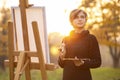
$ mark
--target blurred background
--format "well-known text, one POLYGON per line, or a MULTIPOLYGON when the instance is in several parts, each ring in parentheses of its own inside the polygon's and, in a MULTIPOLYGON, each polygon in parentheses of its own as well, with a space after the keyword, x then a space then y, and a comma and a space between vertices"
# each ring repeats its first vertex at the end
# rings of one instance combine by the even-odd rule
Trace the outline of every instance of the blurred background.
MULTIPOLYGON (((120 0, 48 0, 50 1, 44 0, 29 0, 30 5, 31 3, 35 5, 36 6, 45 6, 46 8, 46 15, 47 27, 48 37, 50 52, 50 59, 51 63, 53 63, 57 64, 58 53, 58 49, 63 38, 65 36, 69 35, 70 30, 72 30, 72 27, 69 22, 69 14, 71 10, 75 8, 79 8, 84 10, 87 12, 88 16, 88 20, 86 26, 86 30, 87 28, 90 32, 90 33, 95 35, 96 36, 99 43, 101 55, 102 57, 102 63, 101 68, 96 70, 92 70, 93 79, 96 80, 120 80, 120 0), (103 75, 104 73, 104 77, 103 75)), ((8 42, 7 25, 8 21, 11 21, 11 6, 18 6, 19 4, 19 0, 0 0, 0 77, 1 75, 0 80, 9 80, 8 76, 8 69, 4 64, 4 60, 8 58, 7 48, 8 42), (7 75, 8 77, 4 77, 7 75)), ((54 80, 51 76, 57 74, 57 77, 55 79, 56 80, 61 80, 62 74, 62 69, 58 69, 58 70, 54 72, 48 73, 50 75, 49 78, 50 80, 54 80)), ((39 79, 34 77, 33 76, 34 80, 38 80, 39 79)), ((33 73, 35 73, 34 70, 33 73)))

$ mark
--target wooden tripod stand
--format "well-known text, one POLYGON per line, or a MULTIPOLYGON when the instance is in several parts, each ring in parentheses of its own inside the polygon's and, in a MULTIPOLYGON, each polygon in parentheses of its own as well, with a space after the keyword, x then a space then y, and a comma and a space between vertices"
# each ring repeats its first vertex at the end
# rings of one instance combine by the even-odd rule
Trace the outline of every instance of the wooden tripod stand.
POLYGON ((5 65, 9 65, 10 76, 10 80, 20 80, 20 76, 25 70, 25 74, 26 80, 31 80, 30 70, 33 69, 37 69, 41 71, 42 80, 49 80, 47 79, 47 75, 46 71, 49 70, 53 70, 57 67, 53 64, 46 64, 44 60, 44 57, 41 44, 41 38, 39 36, 38 26, 37 22, 32 22, 32 26, 35 40, 36 48, 37 51, 35 52, 31 52, 29 48, 28 32, 27 28, 28 26, 27 27, 26 12, 26 8, 28 8, 29 7, 28 2, 27 0, 19 0, 20 2, 21 19, 22 25, 23 34, 24 46, 24 51, 15 51, 14 48, 15 48, 14 43, 14 39, 15 41, 14 36, 15 34, 13 24, 14 23, 10 22, 8 24, 8 46, 9 60, 4 62, 7 64, 5 65), (38 63, 34 62, 31 62, 31 57, 38 57, 39 62, 38 63), (15 58, 18 57, 18 59, 15 58))

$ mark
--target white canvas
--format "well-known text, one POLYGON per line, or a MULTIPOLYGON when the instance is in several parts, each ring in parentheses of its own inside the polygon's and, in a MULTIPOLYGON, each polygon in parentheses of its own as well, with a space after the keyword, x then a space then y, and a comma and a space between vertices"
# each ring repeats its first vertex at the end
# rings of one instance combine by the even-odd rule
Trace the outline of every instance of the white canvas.
MULTIPOLYGON (((37 21, 39 31, 42 45, 43 55, 44 53, 45 62, 48 63, 50 62, 49 52, 49 48, 48 39, 46 26, 46 22, 45 18, 46 20, 45 13, 45 7, 29 7, 31 8, 27 8, 26 11, 27 21, 28 29, 29 43, 30 47, 30 51, 36 51, 36 47, 34 38, 33 34, 32 25, 32 21, 37 21)), ((12 15, 14 26, 15 31, 17 34, 13 36, 15 36, 15 49, 15 50, 24 51, 24 45, 22 30, 21 18, 20 9, 19 7, 12 7, 12 15), (17 48, 16 43, 16 41, 18 46, 17 48), (16 36, 17 35, 17 38, 16 36)), ((38 59, 34 57, 32 57, 31 60, 34 61, 38 61, 38 59)))

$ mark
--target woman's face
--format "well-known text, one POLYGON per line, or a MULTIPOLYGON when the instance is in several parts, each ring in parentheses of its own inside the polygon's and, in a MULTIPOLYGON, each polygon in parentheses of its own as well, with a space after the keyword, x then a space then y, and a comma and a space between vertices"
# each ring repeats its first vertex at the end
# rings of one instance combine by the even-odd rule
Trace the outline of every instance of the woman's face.
POLYGON ((84 13, 82 12, 78 13, 78 14, 74 20, 73 21, 73 26, 76 28, 80 28, 84 27, 84 26, 86 22, 86 17, 84 13))

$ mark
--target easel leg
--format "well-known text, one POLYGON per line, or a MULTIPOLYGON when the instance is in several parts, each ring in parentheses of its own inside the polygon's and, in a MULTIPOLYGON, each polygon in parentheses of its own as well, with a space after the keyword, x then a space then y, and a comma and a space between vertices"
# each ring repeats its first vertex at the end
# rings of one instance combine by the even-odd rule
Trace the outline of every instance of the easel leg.
POLYGON ((8 22, 8 47, 9 59, 10 63, 9 61, 9 68, 10 76, 9 74, 10 80, 13 80, 14 78, 14 67, 15 69, 14 62, 14 54, 13 56, 14 44, 13 46, 14 42, 13 31, 13 23, 12 22, 8 22))
MULTIPOLYGON (((30 69, 29 62, 25 69, 25 74, 26 80, 31 80, 30 71, 30 69)), ((25 60, 27 61, 27 59, 30 63, 30 58, 28 56, 25 60)))
POLYGON ((23 53, 21 52, 19 56, 19 58, 16 69, 15 76, 14 80, 19 80, 20 79, 20 75, 21 69, 24 64, 25 58, 25 53, 23 53))
MULTIPOLYGON (((26 7, 28 7, 28 0, 19 0, 20 4, 21 20, 22 25, 23 35, 24 45, 25 51, 29 51, 29 45, 28 32, 27 25, 28 27, 27 22, 26 11, 26 7)), ((30 71, 30 65, 29 67, 30 64, 27 65, 29 66, 26 66, 25 71, 26 80, 31 80, 30 71)), ((30 63, 30 58, 28 57, 26 57, 25 60, 29 60, 30 63)))
POLYGON ((42 80, 48 80, 47 75, 45 64, 43 53, 42 49, 41 40, 39 36, 39 34, 37 22, 32 22, 33 30, 34 33, 36 46, 38 54, 39 62, 40 67, 41 71, 42 80))

